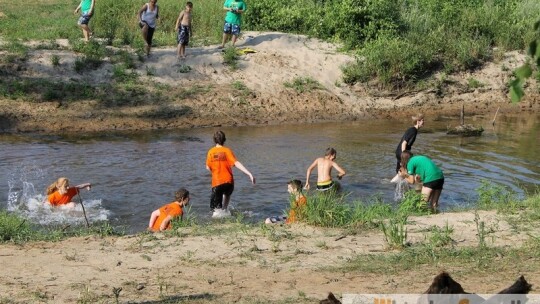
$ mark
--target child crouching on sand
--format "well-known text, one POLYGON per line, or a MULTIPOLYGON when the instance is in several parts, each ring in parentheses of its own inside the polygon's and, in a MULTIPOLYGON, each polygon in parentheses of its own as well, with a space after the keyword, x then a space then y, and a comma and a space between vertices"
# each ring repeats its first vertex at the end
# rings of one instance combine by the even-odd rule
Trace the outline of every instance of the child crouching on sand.
POLYGON ((48 197, 47 200, 48 203, 53 206, 64 206, 72 208, 76 205, 72 200, 75 195, 79 194, 79 189, 86 188, 89 190, 91 189, 91 183, 86 183, 82 184, 72 187, 69 186, 69 181, 66 177, 61 177, 47 188, 46 193, 48 197))
POLYGON ((156 232, 171 229, 171 222, 174 218, 183 216, 183 208, 188 205, 190 200, 189 191, 183 188, 178 190, 175 194, 175 201, 164 206, 152 212, 148 226, 148 230, 156 232))
POLYGON ((300 180, 292 180, 288 182, 288 192, 291 196, 292 200, 291 207, 288 217, 280 216, 273 216, 266 219, 265 222, 267 224, 279 224, 284 222, 290 224, 297 221, 298 215, 302 213, 302 209, 306 206, 307 202, 306 198, 301 191, 302 189, 302 184, 300 180))

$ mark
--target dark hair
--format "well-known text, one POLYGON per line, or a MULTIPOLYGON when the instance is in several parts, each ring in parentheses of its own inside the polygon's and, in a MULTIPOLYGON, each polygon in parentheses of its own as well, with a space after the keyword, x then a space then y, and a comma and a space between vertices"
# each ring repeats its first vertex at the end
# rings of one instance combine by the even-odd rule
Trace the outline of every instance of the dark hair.
POLYGON ((337 151, 333 148, 330 147, 326 149, 325 156, 336 155, 337 153, 337 151))
POLYGON ((186 6, 192 8, 193 7, 193 3, 190 1, 189 0, 186 4, 186 6))
POLYGON ((225 133, 224 132, 220 130, 215 132, 213 137, 214 143, 221 145, 223 145, 225 143, 226 139, 225 133))
POLYGON ((189 197, 189 191, 184 188, 180 188, 179 190, 175 192, 175 200, 179 202, 180 202, 184 200, 189 197))
POLYGON ((299 180, 295 179, 288 181, 288 185, 291 185, 295 190, 300 191, 302 188, 302 182, 299 180))
POLYGON ((401 159, 400 163, 401 167, 406 169, 407 167, 407 165, 410 159, 413 155, 409 150, 406 150, 401 153, 401 159))

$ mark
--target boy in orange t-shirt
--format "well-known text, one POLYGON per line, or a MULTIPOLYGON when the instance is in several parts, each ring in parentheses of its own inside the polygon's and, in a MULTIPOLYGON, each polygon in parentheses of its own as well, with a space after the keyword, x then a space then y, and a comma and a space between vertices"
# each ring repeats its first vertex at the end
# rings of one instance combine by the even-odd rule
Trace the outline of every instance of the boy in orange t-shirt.
POLYGON ((53 206, 59 206, 74 207, 75 203, 72 200, 74 196, 78 194, 80 189, 85 188, 90 189, 92 184, 88 183, 81 184, 73 187, 69 187, 69 181, 66 177, 62 177, 48 187, 46 191, 48 203, 53 206))
POLYGON ((213 211, 216 209, 227 209, 234 187, 234 180, 232 171, 232 167, 236 166, 236 167, 249 176, 253 184, 255 184, 255 179, 251 173, 237 160, 232 150, 224 146, 226 139, 224 132, 220 131, 216 131, 213 137, 215 146, 208 151, 206 162, 206 167, 212 174, 212 191, 210 207, 213 211))
POLYGON ((175 201, 164 206, 152 212, 148 227, 147 229, 155 232, 160 231, 171 229, 171 222, 174 218, 183 216, 183 208, 189 204, 190 199, 188 190, 182 188, 175 193, 175 201))

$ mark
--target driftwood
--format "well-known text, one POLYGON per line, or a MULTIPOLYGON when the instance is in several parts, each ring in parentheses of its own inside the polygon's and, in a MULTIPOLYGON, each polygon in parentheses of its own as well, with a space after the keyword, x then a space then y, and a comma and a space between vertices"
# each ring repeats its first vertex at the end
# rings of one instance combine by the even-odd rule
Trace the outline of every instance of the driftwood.
POLYGON ((477 127, 472 125, 466 124, 451 128, 447 129, 447 134, 452 135, 460 135, 465 137, 476 136, 481 136, 482 132, 484 131, 483 127, 477 127))

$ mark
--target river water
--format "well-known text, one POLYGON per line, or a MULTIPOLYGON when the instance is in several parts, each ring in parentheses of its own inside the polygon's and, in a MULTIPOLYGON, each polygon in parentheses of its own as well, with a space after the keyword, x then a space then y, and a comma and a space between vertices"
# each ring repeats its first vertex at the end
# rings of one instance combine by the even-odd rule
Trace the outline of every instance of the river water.
MULTIPOLYGON (((209 219, 210 174, 205 168, 206 153, 212 145, 212 135, 217 128, 124 133, 54 135, 32 134, 0 134, 0 208, 19 213, 36 223, 85 223, 80 207, 73 210, 54 209, 42 204, 45 188, 59 176, 69 177, 72 185, 91 181, 93 187, 90 192, 83 190, 81 194, 90 221, 107 220, 131 233, 145 229, 151 212, 162 205, 172 201, 178 187, 186 187, 191 193, 191 212, 198 218, 209 219)), ((235 168, 235 191, 232 198, 232 207, 254 221, 259 221, 270 215, 280 215, 288 205, 287 181, 293 177, 305 181, 306 168, 330 146, 338 150, 337 161, 349 174, 341 181, 345 191, 350 193, 349 200, 365 200, 376 195, 393 204, 395 185, 388 181, 394 176, 395 164, 394 151, 401 136, 409 126, 406 121, 370 120, 354 122, 299 125, 220 128, 228 135, 226 145, 233 149, 237 157, 257 178, 257 185, 252 186, 247 176, 235 168)), ((540 182, 540 114, 500 116, 494 128, 489 118, 470 118, 469 122, 487 129, 481 137, 463 138, 446 134, 447 125, 457 125, 457 119, 426 120, 425 127, 421 129, 413 148, 413 153, 429 155, 445 173, 445 184, 440 203, 443 208, 471 204, 476 198, 476 191, 483 178, 506 186, 521 194, 537 189, 540 182)), ((316 182, 316 169, 310 178, 316 182)))

